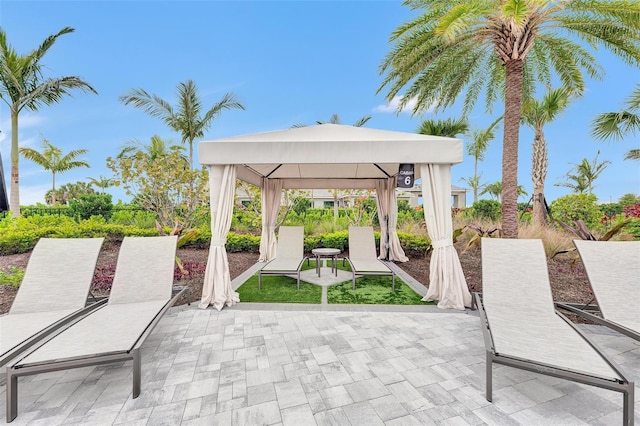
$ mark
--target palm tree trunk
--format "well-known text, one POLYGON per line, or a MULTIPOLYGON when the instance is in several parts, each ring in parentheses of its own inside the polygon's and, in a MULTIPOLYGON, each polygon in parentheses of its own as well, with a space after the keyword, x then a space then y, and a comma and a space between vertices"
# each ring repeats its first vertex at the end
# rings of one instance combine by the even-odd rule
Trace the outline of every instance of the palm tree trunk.
POLYGON ((19 190, 19 164, 18 129, 18 112, 16 108, 12 106, 11 111, 11 131, 12 135, 11 150, 11 168, 10 191, 10 209, 12 212, 14 217, 20 217, 19 190))
POLYGON ((474 162, 474 174, 473 178, 475 183, 473 188, 474 204, 477 203, 478 199, 478 192, 479 180, 477 176, 478 158, 477 160, 477 156, 474 162))
POLYGON ((533 224, 539 227, 546 226, 546 213, 544 205, 544 185, 546 177, 547 167, 547 148, 543 133, 537 130, 534 138, 533 151, 532 172, 533 190, 533 224))
POLYGON ((56 198, 55 181, 55 172, 52 172, 52 201, 51 205, 54 206, 55 206, 56 202, 56 198))
POLYGON ((518 238, 517 195, 518 150, 522 95, 523 73, 523 60, 516 59, 506 62, 505 106, 504 121, 502 170, 502 234, 504 238, 518 238))

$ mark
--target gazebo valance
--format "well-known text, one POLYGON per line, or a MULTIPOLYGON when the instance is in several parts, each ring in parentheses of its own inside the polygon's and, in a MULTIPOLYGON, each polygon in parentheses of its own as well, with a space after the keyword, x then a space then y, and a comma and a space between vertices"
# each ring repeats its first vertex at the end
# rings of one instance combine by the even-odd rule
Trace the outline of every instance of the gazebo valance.
POLYGON ((395 183, 400 164, 414 164, 415 179, 422 178, 425 218, 434 249, 430 269, 430 285, 425 300, 440 300, 438 307, 461 309, 471 304, 471 297, 466 285, 458 257, 452 242, 450 166, 463 160, 463 143, 459 139, 332 124, 317 125, 199 142, 199 161, 210 169, 212 221, 212 243, 200 307, 205 308, 211 304, 220 309, 237 301, 237 294, 231 290, 227 259, 224 245, 229 227, 235 177, 262 188, 262 232, 260 260, 269 260, 275 256, 275 222, 282 189, 375 189, 378 194, 378 212, 389 217, 389 229, 381 222, 380 257, 386 257, 388 249, 390 260, 406 261, 395 230, 396 216, 395 183))

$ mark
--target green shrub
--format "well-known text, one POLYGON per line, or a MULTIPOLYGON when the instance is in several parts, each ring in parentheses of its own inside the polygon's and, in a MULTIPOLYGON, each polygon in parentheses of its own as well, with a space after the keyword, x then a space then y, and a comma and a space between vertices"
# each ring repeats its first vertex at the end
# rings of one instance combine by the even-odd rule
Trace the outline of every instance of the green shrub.
POLYGON ((69 200, 69 208, 72 216, 81 219, 88 219, 92 216, 102 216, 105 220, 109 220, 111 216, 113 207, 111 194, 83 194, 69 200))
POLYGON ((587 227, 591 229, 599 225, 600 220, 603 216, 600 208, 597 203, 597 197, 592 194, 571 194, 556 199, 551 203, 550 208, 554 219, 561 221, 571 226, 576 220, 583 220, 587 227))
POLYGON ((482 199, 472 204, 472 218, 477 219, 483 219, 495 221, 499 220, 501 216, 501 203, 495 200, 482 199))
POLYGON ((155 224, 157 219, 155 213, 141 210, 119 210, 113 212, 109 221, 110 223, 120 225, 128 225, 140 228, 155 228, 155 224))
POLYGON ((398 237, 402 246, 406 253, 421 255, 426 255, 431 249, 431 242, 429 238, 423 236, 406 233, 398 232, 398 237))
POLYGON ((0 268, 0 285, 6 285, 10 286, 14 288, 19 288, 25 273, 25 269, 12 266, 9 266, 6 271, 0 268))

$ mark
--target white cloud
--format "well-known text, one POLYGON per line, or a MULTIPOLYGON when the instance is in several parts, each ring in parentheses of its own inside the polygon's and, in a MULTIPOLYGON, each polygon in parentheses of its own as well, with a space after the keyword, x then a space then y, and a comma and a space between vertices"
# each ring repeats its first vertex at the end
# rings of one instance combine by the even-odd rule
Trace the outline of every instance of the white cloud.
MULTIPOLYGON (((33 185, 29 186, 20 184, 20 205, 34 205, 39 202, 44 204, 45 200, 45 195, 47 191, 51 189, 51 185, 49 184, 33 185)), ((10 191, 10 187, 7 181, 7 191, 10 191)))
MULTIPOLYGON (((396 113, 403 98, 403 96, 395 96, 389 103, 382 105, 377 106, 372 110, 375 112, 392 113, 396 113)), ((404 112, 411 113, 416 106, 418 98, 414 97, 409 99, 400 112, 404 112)), ((434 108, 431 105, 426 108, 423 108, 419 113, 425 113, 430 111, 434 108)))

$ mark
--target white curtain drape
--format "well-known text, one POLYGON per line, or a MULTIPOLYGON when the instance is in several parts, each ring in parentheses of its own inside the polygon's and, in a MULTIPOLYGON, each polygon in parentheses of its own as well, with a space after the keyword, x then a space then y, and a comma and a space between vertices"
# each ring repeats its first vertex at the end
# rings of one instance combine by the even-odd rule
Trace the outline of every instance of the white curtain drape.
POLYGON ((275 259, 277 243, 275 231, 277 217, 281 201, 282 187, 282 181, 278 179, 270 179, 264 178, 262 182, 261 200, 262 206, 262 228, 259 257, 259 261, 263 262, 275 259))
POLYGON ((211 165, 209 169, 210 201, 211 215, 211 243, 205 275, 201 300, 199 305, 199 309, 205 309, 211 304, 219 311, 225 306, 231 306, 240 301, 238 293, 232 289, 227 254, 225 246, 227 237, 231 224, 235 191, 236 175, 236 165, 211 165))
POLYGON ((380 243, 380 254, 379 259, 386 259, 387 255, 387 242, 389 249, 389 260, 407 262, 408 260, 402 248, 398 237, 396 228, 397 222, 396 178, 393 177, 388 179, 380 179, 376 181, 376 201, 381 232, 380 243), (385 219, 388 215, 388 227, 385 219), (389 237, 387 241, 387 232, 389 237))
POLYGON ((424 211, 427 228, 432 243, 433 251, 430 262, 430 281, 427 295, 421 300, 428 301, 438 301, 438 308, 463 310, 471 305, 471 295, 468 289, 458 255, 452 240, 453 227, 451 213, 451 172, 449 164, 420 164, 420 172, 422 183, 422 194, 424 206, 424 211))

